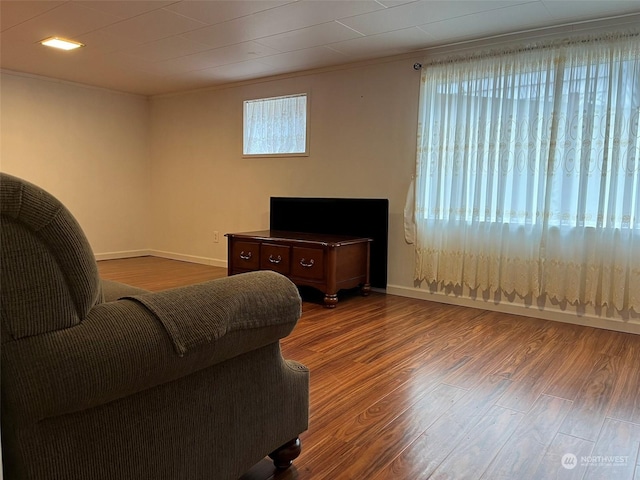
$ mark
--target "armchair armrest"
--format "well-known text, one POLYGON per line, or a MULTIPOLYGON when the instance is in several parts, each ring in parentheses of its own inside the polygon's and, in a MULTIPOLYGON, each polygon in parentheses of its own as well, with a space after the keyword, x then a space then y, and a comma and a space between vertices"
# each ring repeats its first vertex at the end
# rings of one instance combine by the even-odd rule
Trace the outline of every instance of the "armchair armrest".
POLYGON ((182 333, 198 340, 189 344, 185 356, 177 355, 174 339, 154 313, 136 300, 122 300, 96 305, 78 326, 6 343, 2 347, 3 391, 3 410, 11 413, 11 420, 35 422, 40 419, 97 406, 185 376, 246 352, 277 342, 291 332, 300 316, 300 298, 295 285, 279 274, 261 271, 221 279, 146 296, 175 300, 183 297, 179 305, 180 317, 175 318, 182 333), (211 326, 206 323, 211 311, 217 311, 216 328, 222 326, 218 337, 209 336, 211 326), (180 325, 180 318, 195 318, 189 325, 180 325), (203 330, 194 333, 191 328, 203 330))
POLYGON ((265 327, 276 324, 300 313, 300 302, 297 290, 293 291, 290 280, 269 270, 225 278, 215 282, 215 288, 211 288, 209 283, 177 288, 155 293, 144 293, 122 297, 138 302, 155 315, 165 328, 178 355, 182 356, 221 338, 229 331, 265 327))

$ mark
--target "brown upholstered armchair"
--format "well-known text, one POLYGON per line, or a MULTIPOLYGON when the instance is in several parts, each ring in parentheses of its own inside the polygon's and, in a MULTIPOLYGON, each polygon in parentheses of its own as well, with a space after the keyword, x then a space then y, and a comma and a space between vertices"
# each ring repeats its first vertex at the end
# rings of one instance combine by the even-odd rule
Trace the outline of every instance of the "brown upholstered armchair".
POLYGON ((257 272, 155 293, 101 281, 91 248, 76 221, 61 203, 38 187, 10 175, 0 174, 1 245, 0 283, 1 311, 1 412, 3 468, 7 480, 102 480, 179 479, 234 480, 271 452, 277 467, 286 468, 300 452, 298 435, 308 427, 308 371, 303 365, 282 359, 278 341, 291 332, 300 316, 300 296, 291 281, 273 272, 257 272))

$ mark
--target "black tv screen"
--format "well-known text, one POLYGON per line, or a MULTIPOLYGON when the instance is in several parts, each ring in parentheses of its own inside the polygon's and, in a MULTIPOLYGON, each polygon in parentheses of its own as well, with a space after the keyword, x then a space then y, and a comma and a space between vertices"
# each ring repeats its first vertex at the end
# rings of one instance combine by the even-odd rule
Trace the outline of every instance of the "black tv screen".
POLYGON ((322 198, 300 197, 270 197, 270 229, 297 232, 337 234, 372 238, 370 260, 370 277, 371 287, 386 289, 387 281, 388 220, 389 212, 389 199, 369 198, 322 198))

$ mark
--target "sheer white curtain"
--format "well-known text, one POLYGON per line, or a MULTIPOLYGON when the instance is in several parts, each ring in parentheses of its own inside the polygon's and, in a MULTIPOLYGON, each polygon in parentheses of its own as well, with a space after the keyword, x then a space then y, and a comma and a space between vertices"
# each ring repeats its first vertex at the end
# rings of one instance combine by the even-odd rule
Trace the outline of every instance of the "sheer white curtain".
POLYGON ((427 65, 422 74, 416 179, 416 279, 442 285, 465 285, 472 289, 536 297, 544 295, 560 301, 640 312, 640 43, 637 36, 622 36, 534 46, 519 51, 495 53, 427 65))
POLYGON ((244 154, 271 154, 304 153, 306 149, 306 140, 307 100, 306 95, 291 95, 293 96, 277 97, 245 101, 244 108, 244 154))

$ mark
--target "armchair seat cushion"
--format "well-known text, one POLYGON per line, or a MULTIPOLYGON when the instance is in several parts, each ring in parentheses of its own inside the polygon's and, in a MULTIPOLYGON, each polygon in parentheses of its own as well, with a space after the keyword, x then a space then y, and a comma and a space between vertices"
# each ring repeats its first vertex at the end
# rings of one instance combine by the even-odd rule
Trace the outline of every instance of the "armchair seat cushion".
POLYGON ((148 293, 148 291, 141 288, 135 287, 122 283, 105 279, 101 279, 102 298, 103 302, 109 302, 119 300, 119 299, 128 295, 130 296, 148 293))

